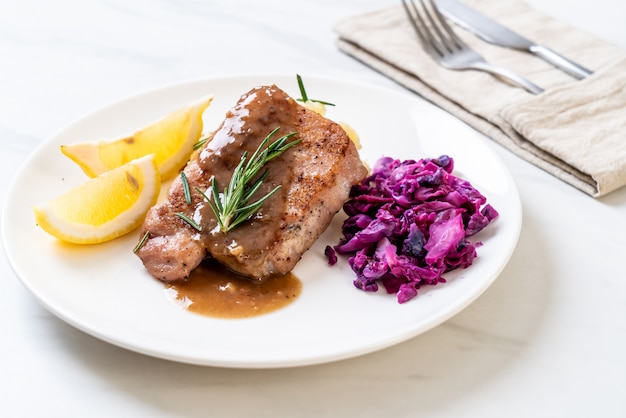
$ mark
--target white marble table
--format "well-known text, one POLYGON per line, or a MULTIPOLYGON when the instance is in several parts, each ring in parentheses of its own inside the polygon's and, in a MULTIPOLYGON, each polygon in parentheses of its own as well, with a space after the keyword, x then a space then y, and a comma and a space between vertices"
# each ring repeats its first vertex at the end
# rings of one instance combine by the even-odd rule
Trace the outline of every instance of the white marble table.
MULTIPOLYGON (((0 335, 0 415, 8 417, 109 417, 230 416, 493 417, 626 417, 626 188, 596 201, 493 144, 489 143, 515 176, 523 200, 524 220, 518 248, 499 278, 479 299, 455 317, 419 337, 373 354, 323 365, 275 370, 239 370, 193 366, 152 358, 110 345, 75 329, 48 313, 20 283, 4 257, 0 257, 0 335)), ((2 203, 14 172, 38 144, 88 112, 125 96, 173 82, 208 76, 263 72, 310 73, 355 79, 399 90, 398 86, 336 50, 332 26, 341 18, 394 3, 382 0, 231 1, 63 0, 0 1, 0 196, 2 203)), ((537 7, 626 48, 626 5, 611 1, 532 0, 537 7)))

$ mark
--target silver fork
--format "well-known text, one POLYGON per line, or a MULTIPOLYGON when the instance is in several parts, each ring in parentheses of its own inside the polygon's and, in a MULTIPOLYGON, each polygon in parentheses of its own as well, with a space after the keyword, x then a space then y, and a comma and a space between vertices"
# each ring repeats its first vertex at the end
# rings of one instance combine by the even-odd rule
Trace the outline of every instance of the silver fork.
POLYGON ((402 0, 403 5, 410 20, 426 52, 430 55, 442 66, 453 70, 476 70, 486 72, 508 80, 534 94, 541 94, 544 90, 520 75, 507 69, 491 65, 479 54, 463 42, 454 32, 447 23, 445 19, 431 0, 419 0, 421 8, 417 6, 413 0, 402 0))

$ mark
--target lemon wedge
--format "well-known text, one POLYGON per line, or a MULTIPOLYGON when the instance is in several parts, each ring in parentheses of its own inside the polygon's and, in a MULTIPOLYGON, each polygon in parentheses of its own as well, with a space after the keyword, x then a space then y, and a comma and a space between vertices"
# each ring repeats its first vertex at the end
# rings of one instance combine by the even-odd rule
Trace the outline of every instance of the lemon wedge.
POLYGON ((121 138, 90 141, 61 146, 62 153, 78 164, 89 177, 95 177, 109 170, 116 168, 133 160, 153 153, 161 175, 161 179, 165 180, 175 176, 188 160, 193 150, 193 146, 199 139, 202 133, 203 125, 202 115, 214 97, 210 96, 171 113, 128 136, 121 138))
POLYGON ((154 155, 148 155, 106 172, 43 204, 33 207, 36 221, 39 226, 51 235, 63 241, 81 244, 94 244, 108 241, 132 231, 142 223, 149 208, 156 203, 161 185, 159 172, 154 155))

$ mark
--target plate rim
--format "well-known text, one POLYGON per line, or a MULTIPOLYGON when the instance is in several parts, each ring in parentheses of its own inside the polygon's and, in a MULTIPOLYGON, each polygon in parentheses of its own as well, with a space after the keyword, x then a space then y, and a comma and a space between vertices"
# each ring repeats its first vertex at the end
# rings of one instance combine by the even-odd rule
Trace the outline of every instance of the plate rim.
MULTIPOLYGON (((315 357, 310 356, 306 359, 294 359, 287 361, 262 362, 246 361, 216 362, 211 360, 189 359, 155 350, 142 349, 91 329, 88 325, 65 312, 60 311, 57 306, 51 305, 45 296, 41 294, 34 284, 23 276, 14 255, 9 248, 9 239, 5 227, 9 221, 8 216, 11 200, 18 182, 32 163, 46 147, 82 122, 126 102, 139 99, 151 95, 158 95, 190 85, 222 81, 237 82, 262 78, 270 78, 283 79, 294 75, 283 73, 218 75, 174 82, 141 91, 107 103, 85 114, 67 125, 40 143, 26 158, 16 172, 7 190, 1 216, 2 240, 5 254, 16 277, 36 298, 48 311, 63 321, 84 332, 108 343, 136 352, 155 357, 184 363, 209 366, 239 368, 279 368, 318 364, 350 358, 377 351, 410 339, 439 325, 463 310, 484 293, 494 282, 508 263, 516 248, 520 236, 523 215, 520 195, 513 177, 510 172, 493 150, 489 150, 501 164, 507 177, 507 182, 512 191, 509 196, 518 216, 513 222, 518 225, 512 238, 513 244, 498 270, 488 282, 483 282, 483 287, 470 298, 465 299, 463 304, 455 304, 446 312, 436 324, 410 334, 406 334, 370 345, 361 349, 339 354, 325 354, 315 357)), ((304 79, 314 79, 318 82, 342 83, 377 91, 382 94, 395 96, 418 103, 420 98, 407 93, 389 89, 382 86, 358 80, 349 80, 339 77, 308 74, 303 74, 304 79)), ((444 110, 424 101, 421 105, 427 106, 450 117, 444 110)), ((476 140, 486 141, 486 138, 477 137, 476 140)))

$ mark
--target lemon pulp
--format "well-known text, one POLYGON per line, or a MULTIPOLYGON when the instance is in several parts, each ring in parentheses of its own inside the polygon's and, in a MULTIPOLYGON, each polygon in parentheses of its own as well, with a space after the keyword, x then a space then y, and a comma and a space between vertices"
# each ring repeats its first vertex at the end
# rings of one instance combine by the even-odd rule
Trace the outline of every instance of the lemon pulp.
POLYGON ((160 189, 160 177, 154 155, 148 155, 106 172, 72 189, 66 193, 33 208, 37 224, 52 236, 64 241, 83 244, 93 244, 107 241, 131 231, 141 224, 149 208, 156 203, 160 189))

